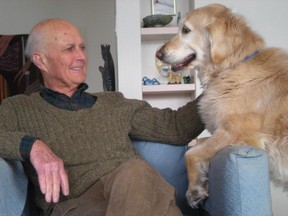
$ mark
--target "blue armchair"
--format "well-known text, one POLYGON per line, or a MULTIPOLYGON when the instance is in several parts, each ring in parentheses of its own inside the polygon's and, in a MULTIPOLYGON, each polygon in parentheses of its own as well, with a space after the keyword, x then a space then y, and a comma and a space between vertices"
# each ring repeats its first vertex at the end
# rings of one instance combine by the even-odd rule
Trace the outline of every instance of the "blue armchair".
MULTIPOLYGON (((187 149, 187 145, 179 146, 169 145, 144 141, 133 141, 134 147, 142 156, 146 160, 156 169, 160 172, 163 177, 175 187, 176 191, 176 199, 177 203, 184 215, 236 216, 272 216, 272 211, 269 178, 268 159, 265 151, 245 146, 231 146, 224 149, 217 154, 212 160, 210 164, 209 177, 209 197, 201 207, 207 211, 194 210, 189 207, 186 201, 185 195, 188 185, 187 174, 184 159, 184 154, 187 149)), ((27 179, 20 162, 12 161, 6 161, 0 158, 0 212, 2 216, 19 215, 31 215, 27 203, 25 209, 25 204, 27 193, 27 179), (11 195, 11 188, 13 192, 11 195)))

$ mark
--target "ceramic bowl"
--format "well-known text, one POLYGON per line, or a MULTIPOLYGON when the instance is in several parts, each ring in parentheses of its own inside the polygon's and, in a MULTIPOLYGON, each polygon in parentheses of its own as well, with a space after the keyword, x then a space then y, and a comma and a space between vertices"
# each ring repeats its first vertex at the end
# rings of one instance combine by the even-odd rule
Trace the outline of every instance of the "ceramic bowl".
POLYGON ((150 15, 143 18, 143 27, 160 27, 164 26, 168 24, 172 21, 173 17, 172 15, 155 14, 154 15, 150 15))

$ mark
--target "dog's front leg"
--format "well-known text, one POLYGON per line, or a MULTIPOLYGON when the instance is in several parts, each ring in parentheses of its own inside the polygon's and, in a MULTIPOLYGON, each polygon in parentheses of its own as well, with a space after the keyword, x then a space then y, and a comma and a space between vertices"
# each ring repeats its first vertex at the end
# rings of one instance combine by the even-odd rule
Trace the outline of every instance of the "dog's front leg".
POLYGON ((188 175, 189 184, 188 189, 186 195, 188 202, 191 207, 196 208, 208 195, 208 174, 209 162, 214 155, 220 150, 229 144, 233 143, 237 140, 233 133, 227 133, 227 131, 218 129, 211 137, 207 139, 203 142, 195 145, 187 151, 185 155, 185 159, 188 175))
POLYGON ((198 146, 194 146, 187 151, 185 155, 185 160, 188 173, 189 184, 188 189, 186 193, 186 195, 189 205, 193 208, 197 208, 208 195, 208 177, 207 179, 208 174, 208 170, 209 162, 207 161, 202 160, 198 157, 196 152, 194 150, 199 147, 198 146))

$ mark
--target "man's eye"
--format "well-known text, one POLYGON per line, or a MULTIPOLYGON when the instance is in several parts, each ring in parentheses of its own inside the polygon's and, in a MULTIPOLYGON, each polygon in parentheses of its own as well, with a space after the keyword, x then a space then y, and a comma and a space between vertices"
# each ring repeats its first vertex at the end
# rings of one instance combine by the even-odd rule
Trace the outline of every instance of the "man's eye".
POLYGON ((190 32, 191 31, 188 27, 184 25, 182 28, 182 33, 185 33, 186 34, 190 32))
POLYGON ((84 46, 80 46, 81 51, 82 50, 86 50, 86 46, 82 45, 84 46))
POLYGON ((69 51, 73 51, 74 47, 69 47, 65 50, 69 51))

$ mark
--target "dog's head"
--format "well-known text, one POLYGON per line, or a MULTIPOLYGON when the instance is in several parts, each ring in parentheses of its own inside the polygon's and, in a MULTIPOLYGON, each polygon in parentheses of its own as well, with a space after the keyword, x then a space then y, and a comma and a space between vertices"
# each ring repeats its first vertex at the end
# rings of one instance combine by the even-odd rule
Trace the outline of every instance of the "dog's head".
POLYGON ((247 56, 263 47, 263 39, 259 36, 248 27, 242 17, 233 13, 229 8, 219 4, 212 4, 210 5, 196 9, 187 14, 180 25, 178 34, 172 39, 162 46, 156 53, 156 57, 165 63, 170 64, 173 71, 178 71, 187 67, 192 68, 196 66, 200 66, 214 68, 221 67, 222 69, 229 66, 230 67, 242 60, 247 56))

